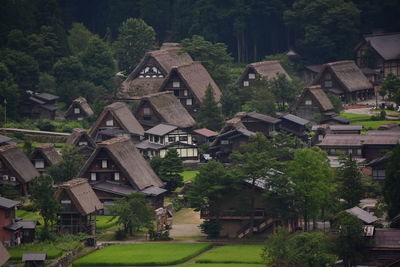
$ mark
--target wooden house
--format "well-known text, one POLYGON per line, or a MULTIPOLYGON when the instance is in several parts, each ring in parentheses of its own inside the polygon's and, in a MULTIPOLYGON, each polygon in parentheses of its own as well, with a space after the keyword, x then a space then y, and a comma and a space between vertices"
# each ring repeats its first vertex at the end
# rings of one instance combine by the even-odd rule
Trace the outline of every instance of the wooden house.
POLYGON ((324 119, 328 118, 335 115, 334 107, 324 91, 320 86, 311 86, 305 88, 301 95, 296 100, 290 109, 293 113, 302 118, 308 120, 318 120, 317 123, 324 119))
POLYGON ((354 61, 347 60, 345 61, 340 61, 324 64, 324 67, 314 80, 313 85, 319 85, 327 92, 329 92, 339 97, 346 102, 355 102, 361 100, 371 99, 374 95, 373 87, 365 75, 361 71, 354 61))
POLYGON ((71 134, 67 139, 65 145, 75 146, 79 148, 80 153, 86 158, 88 158, 93 152, 96 148, 96 144, 94 141, 85 129, 79 128, 75 128, 71 134))
POLYGON ((41 93, 30 91, 26 91, 21 100, 19 113, 24 116, 33 119, 45 119, 54 120, 57 110, 56 103, 59 97, 48 93, 41 93))
POLYGON ((237 85, 240 87, 249 87, 254 80, 258 80, 262 78, 267 79, 271 79, 276 78, 278 73, 284 74, 287 79, 290 80, 292 79, 290 77, 282 66, 279 61, 275 60, 266 61, 251 63, 246 66, 246 68, 237 81, 237 85))
POLYGON ((322 64, 318 64, 316 65, 312 65, 304 66, 304 68, 301 74, 301 78, 305 85, 311 85, 319 73, 323 68, 324 65, 322 64))
POLYGON ((299 117, 292 114, 286 114, 280 117, 281 121, 279 125, 279 129, 280 131, 284 131, 294 135, 305 141, 309 140, 308 139, 308 135, 310 123, 311 122, 307 120, 299 117))
POLYGON ((192 132, 193 138, 193 143, 198 146, 205 144, 209 144, 213 142, 218 134, 218 132, 215 132, 206 128, 203 128, 199 129, 193 130, 193 134, 192 132))
POLYGON ((100 142, 114 137, 127 135, 131 137, 135 141, 140 141, 144 134, 144 129, 134 116, 126 104, 122 102, 115 102, 105 107, 105 108, 90 130, 89 134, 96 142, 100 142))
POLYGON ((180 101, 173 94, 173 92, 168 91, 166 92, 161 92, 144 96, 135 112, 135 116, 143 127, 147 130, 161 123, 176 125, 180 128, 185 129, 192 128, 196 123, 192 117, 184 107, 180 101))
MULTIPOLYGON (((33 165, 29 159, 20 148, 16 145, 6 145, 4 146, 0 146, 0 185, 9 184, 13 186, 18 192, 22 196, 26 196, 28 193, 28 185, 30 181, 39 175, 39 173, 33 165)), ((0 191, 1 193, 1 186, 0 191)))
POLYGON ((192 62, 185 65, 177 66, 173 67, 168 75, 160 87, 160 91, 172 91, 175 97, 177 97, 182 104, 193 117, 198 113, 206 91, 209 86, 213 89, 215 101, 219 103, 222 95, 221 91, 208 72, 200 62, 192 62))
POLYGON ((102 203, 112 203, 115 198, 119 198, 135 192, 141 192, 147 196, 151 205, 156 208, 163 207, 163 202, 164 194, 166 190, 162 188, 164 185, 140 153, 136 148, 132 140, 126 136, 122 136, 98 143, 96 149, 87 161, 80 171, 79 176, 87 179, 102 203))
POLYGON ((390 72, 400 77, 400 33, 384 33, 382 34, 376 34, 364 35, 360 41, 355 48, 356 56, 356 62, 359 67, 364 68, 366 67, 379 69, 382 74, 382 78, 386 77, 390 72), (374 66, 370 66, 372 62, 374 66))
POLYGON ((9 229, 6 228, 16 222, 15 213, 16 208, 20 203, 16 201, 2 197, 0 197, 0 243, 11 245, 15 244, 16 242, 18 233, 9 229))
POLYGON ((297 222, 289 220, 284 222, 271 216, 265 201, 263 197, 264 185, 261 181, 256 181, 254 189, 250 182, 244 182, 241 184, 239 189, 225 194, 224 197, 217 205, 219 212, 217 215, 206 209, 202 209, 200 214, 201 218, 207 220, 218 219, 221 226, 220 236, 231 238, 245 238, 250 232, 250 223, 252 215, 252 211, 243 203, 249 203, 250 199, 249 195, 254 196, 254 205, 255 209, 254 216, 253 234, 257 235, 271 233, 275 231, 277 226, 286 226, 289 230, 293 230, 297 226, 297 222))
POLYGON ((9 260, 10 256, 9 252, 7 250, 0 241, 0 266, 5 266, 5 263, 9 260))
POLYGON ((87 102, 86 98, 82 97, 81 97, 74 100, 73 101, 67 110, 65 114, 65 118, 68 120, 73 120, 80 121, 91 116, 93 116, 94 112, 93 111, 87 102))
POLYGON ((57 227, 59 232, 65 234, 85 233, 94 236, 96 223, 95 216, 97 212, 103 209, 103 205, 99 200, 95 193, 89 184, 87 179, 81 178, 76 178, 57 186, 56 198, 61 206, 61 211, 58 212, 58 218, 57 227))
POLYGON ((140 143, 136 144, 136 146, 145 158, 150 158, 154 156, 158 156, 164 158, 168 149, 171 148, 175 148, 177 151, 181 159, 185 161, 198 161, 199 157, 198 150, 197 146, 193 142, 193 140, 191 132, 185 129, 182 129, 174 125, 166 124, 160 124, 146 131, 145 132, 145 140, 140 143))
POLYGON ((336 125, 323 124, 319 125, 313 125, 311 131, 314 132, 314 136, 313 136, 310 144, 315 145, 321 142, 327 133, 328 134, 360 134, 363 129, 363 125, 336 125))
POLYGON ((175 67, 192 62, 192 58, 186 52, 182 52, 179 45, 163 45, 160 50, 147 52, 135 69, 133 70, 122 84, 117 94, 118 99, 128 99, 134 96, 142 96, 158 92, 161 85, 173 67, 175 67))
POLYGON ((247 130, 254 132, 260 132, 264 134, 265 136, 270 137, 276 135, 281 120, 270 116, 255 112, 251 112, 243 113, 245 112, 240 112, 236 114, 236 117, 240 118, 240 122, 244 125, 247 130))
POLYGON ((369 131, 365 135, 351 134, 327 134, 324 138, 318 145, 321 149, 325 150, 328 154, 334 156, 340 153, 344 153, 351 154, 357 158, 364 158, 367 162, 367 163, 373 160, 382 156, 382 153, 392 150, 399 141, 400 137, 399 133, 394 132, 378 131, 369 131))
POLYGON ((55 149, 54 145, 49 143, 45 143, 47 144, 42 144, 35 147, 30 157, 30 159, 32 163, 38 171, 40 173, 42 173, 46 172, 46 169, 62 160, 61 157, 55 149))
POLYGON ((46 253, 24 253, 22 257, 22 261, 24 262, 24 267, 45 267, 45 262, 47 255, 46 253))
POLYGON ((369 162, 366 166, 367 168, 368 166, 371 170, 372 178, 373 181, 381 183, 382 185, 384 184, 386 169, 388 164, 391 157, 391 153, 389 152, 384 155, 373 160, 369 162))

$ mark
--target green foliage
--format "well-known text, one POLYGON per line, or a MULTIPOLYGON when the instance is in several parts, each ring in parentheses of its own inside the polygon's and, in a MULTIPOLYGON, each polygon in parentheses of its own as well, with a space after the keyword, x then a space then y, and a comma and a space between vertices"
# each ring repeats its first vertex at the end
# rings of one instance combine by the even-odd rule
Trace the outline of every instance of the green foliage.
POLYGON ((201 127, 204 127, 211 130, 216 131, 220 130, 223 119, 222 115, 221 110, 214 98, 214 92, 211 86, 212 85, 209 85, 205 93, 202 104, 199 110, 199 113, 197 119, 201 127))
POLYGON ((57 212, 60 210, 60 206, 58 202, 55 197, 55 189, 52 184, 53 184, 53 179, 48 175, 44 174, 32 180, 31 189, 31 193, 30 198, 34 205, 36 210, 38 211, 43 218, 44 222, 44 231, 49 231, 49 225, 56 221, 57 216, 57 212))
POLYGON ((362 199, 365 193, 365 189, 361 179, 362 175, 360 171, 356 161, 350 153, 349 155, 343 156, 340 159, 341 166, 338 170, 337 174, 338 188, 339 197, 346 201, 346 208, 351 208, 358 205, 360 200, 362 199))
POLYGON ((299 93, 302 89, 304 87, 302 83, 298 80, 289 81, 284 74, 280 73, 278 73, 276 78, 271 79, 270 82, 270 89, 274 95, 277 102, 278 109, 281 111, 284 111, 287 105, 291 103, 299 93))
POLYGON ((149 236, 150 240, 155 241, 168 241, 173 239, 169 236, 169 232, 168 230, 159 232, 155 231, 151 229, 149 231, 149 236))
POLYGON ((217 84, 221 85, 225 85, 229 83, 229 71, 228 67, 232 62, 232 58, 227 51, 227 46, 222 43, 213 43, 204 39, 204 37, 197 35, 193 35, 191 38, 183 39, 181 43, 183 47, 183 51, 187 52, 195 61, 201 61, 210 74, 217 84))
POLYGON ((69 33, 68 38, 68 44, 72 55, 77 56, 84 51, 86 51, 90 41, 95 35, 92 33, 81 23, 73 22, 71 29, 67 32, 69 33))
POLYGON ((218 220, 206 220, 199 226, 202 232, 202 233, 206 234, 209 239, 215 238, 219 237, 220 231, 222 230, 222 226, 218 220))
POLYGON ((160 173, 160 169, 162 164, 163 159, 162 158, 158 156, 155 156, 151 158, 150 163, 151 168, 152 168, 157 175, 161 174, 160 173))
MULTIPOLYGON (((395 148, 392 151, 392 155, 387 166, 385 174, 385 181, 383 189, 383 193, 385 201, 388 207, 388 216, 391 220, 400 213, 400 172, 399 174, 400 166, 400 144, 397 144, 395 148)), ((391 224, 392 227, 400 228, 399 222, 391 224)))
POLYGON ((245 103, 242 107, 243 111, 255 111, 263 114, 272 115, 272 117, 275 113, 276 107, 275 108, 276 99, 274 95, 270 89, 271 82, 267 80, 262 79, 254 81, 250 87, 248 87, 248 92, 249 100, 245 102, 245 103))
POLYGON ((78 148, 74 146, 64 146, 62 150, 61 155, 62 160, 59 162, 53 165, 48 168, 48 174, 53 178, 56 183, 62 183, 66 181, 70 180, 76 177, 84 163, 84 158, 80 153, 78 148))
POLYGON ((17 190, 12 185, 8 184, 3 184, 1 188, 1 191, 2 197, 10 199, 15 200, 19 197, 19 194, 17 190))
POLYGON ((332 265, 338 258, 332 252, 332 242, 326 234, 318 231, 301 233, 291 234, 284 228, 280 228, 276 234, 272 235, 267 239, 263 256, 267 266, 275 267, 290 266, 313 267, 323 267, 332 265))
POLYGON ((327 96, 331 102, 334 107, 335 112, 338 113, 342 112, 344 108, 343 107, 343 103, 340 99, 340 98, 335 95, 331 93, 327 93, 327 96))
POLYGON ((32 142, 31 142, 28 140, 24 140, 23 145, 23 150, 25 154, 30 155, 32 153, 33 149, 32 142))
MULTIPOLYGON (((7 117, 13 119, 17 118, 18 111, 18 107, 20 95, 18 85, 14 82, 13 77, 9 71, 6 65, 0 62, 0 105, 4 105, 5 98, 7 102, 7 117)), ((3 123, 5 119, 0 119, 3 123)), ((4 115, 4 108, 2 112, 4 115)))
POLYGON ((180 174, 183 170, 183 165, 182 160, 179 156, 178 151, 174 148, 169 148, 166 153, 165 157, 162 160, 161 164, 159 168, 159 175, 160 179, 166 183, 165 188, 170 191, 174 191, 177 188, 183 186, 183 178, 180 174))
POLYGON ((196 259, 196 263, 207 263, 206 267, 208 267, 210 263, 221 263, 230 264, 226 266, 230 267, 232 263, 251 264, 260 263, 264 262, 261 256, 263 251, 263 244, 231 244, 217 247, 202 255, 196 259))
POLYGON ((400 78, 398 78, 395 74, 391 73, 389 73, 385 78, 381 85, 379 93, 383 96, 387 94, 388 94, 389 98, 390 99, 394 100, 399 106, 400 102, 400 78))
POLYGON ((47 73, 42 72, 39 74, 39 78, 38 91, 41 92, 45 92, 49 93, 56 94, 57 89, 56 88, 56 82, 55 78, 51 75, 47 73))
POLYGON ((139 62, 144 55, 146 51, 150 49, 154 43, 156 34, 153 28, 145 23, 142 19, 129 18, 123 22, 118 31, 118 35, 117 39, 113 44, 115 56, 118 62, 119 68, 122 71, 126 74, 129 74, 135 67, 139 62))
POLYGON ((335 189, 333 182, 333 172, 330 166, 326 153, 318 148, 315 147, 310 149, 298 149, 295 153, 294 160, 288 163, 288 170, 287 174, 290 178, 293 184, 293 188, 295 195, 295 206, 303 216, 306 232, 308 229, 308 223, 310 218, 315 218, 326 203, 331 200, 331 195, 335 189))
POLYGON ((114 215, 113 218, 117 219, 117 224, 121 225, 125 233, 130 235, 142 228, 152 229, 152 223, 154 219, 154 215, 152 209, 146 205, 146 197, 142 194, 137 193, 133 193, 123 198, 117 199, 114 206, 110 207, 110 212, 114 215))
POLYGON ((335 249, 340 258, 342 258, 345 266, 353 266, 362 256, 366 250, 368 244, 364 237, 364 233, 363 226, 362 222, 356 217, 342 210, 336 217, 336 225, 338 232, 335 242, 335 249))

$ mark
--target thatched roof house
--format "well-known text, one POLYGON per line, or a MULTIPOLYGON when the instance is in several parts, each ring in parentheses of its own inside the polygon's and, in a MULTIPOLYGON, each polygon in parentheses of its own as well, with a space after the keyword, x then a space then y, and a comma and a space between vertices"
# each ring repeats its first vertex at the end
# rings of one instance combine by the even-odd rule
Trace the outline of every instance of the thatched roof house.
POLYGON ((6 145, 4 146, 0 146, 0 163, 2 174, 3 174, 1 183, 6 184, 10 184, 14 186, 21 195, 27 195, 27 184, 33 179, 40 175, 29 159, 20 148, 16 145, 6 145))
POLYGON ((131 139, 127 136, 122 136, 98 143, 95 151, 90 157, 80 171, 79 176, 88 179, 91 185, 100 199, 108 199, 123 196, 135 192, 141 192, 150 195, 160 196, 166 191, 160 187, 165 186, 158 177, 147 162, 136 148, 131 139))
POLYGON ((313 83, 315 85, 320 85, 324 90, 332 93, 338 96, 343 100, 348 102, 367 99, 371 98, 373 95, 373 86, 355 63, 355 62, 350 60, 341 61, 333 62, 325 64, 323 70, 318 74, 313 83))
POLYGON ((141 96, 157 92, 165 78, 169 73, 173 66, 180 66, 192 62, 192 58, 186 53, 181 52, 180 46, 174 45, 163 45, 162 49, 154 51, 147 52, 141 61, 122 84, 117 95, 120 98, 128 98, 134 96, 141 96))
POLYGON ((43 172, 49 167, 57 163, 63 159, 61 157, 55 149, 54 145, 49 143, 45 143, 47 144, 43 144, 36 146, 31 155, 30 158, 35 167, 39 172, 43 172))
POLYGON ((316 115, 320 115, 321 119, 323 119, 335 115, 334 107, 330 100, 322 88, 318 85, 304 88, 304 90, 294 103, 290 110, 300 117, 308 120, 312 120, 316 115))
POLYGON ((144 135, 144 129, 134 116, 126 104, 122 102, 115 102, 105 107, 105 108, 91 129, 89 134, 96 142, 105 140, 113 137, 118 136, 125 134, 129 135, 135 140, 140 140, 140 137, 144 135))
POLYGON ((96 146, 96 145, 95 141, 91 138, 87 131, 87 130, 80 128, 74 128, 72 132, 68 137, 65 144, 66 145, 74 146, 78 147, 81 154, 87 157, 89 157, 91 153, 95 150, 96 146))
POLYGON ((175 125, 181 128, 190 128, 194 126, 196 122, 184 107, 178 99, 174 96, 172 92, 168 91, 148 95, 143 97, 137 109, 136 108, 135 116, 143 126, 145 128, 149 128, 157 125, 161 123, 166 123, 175 125))
POLYGON ((65 118, 71 120, 82 120, 85 118, 92 116, 94 113, 93 111, 87 102, 86 98, 82 97, 73 100, 73 101, 67 110, 65 114, 65 118))
POLYGON ((220 89, 212 78, 208 72, 200 62, 192 62, 187 64, 173 67, 163 83, 160 85, 160 91, 172 91, 176 97, 180 100, 183 105, 192 115, 196 114, 203 100, 206 91, 209 86, 213 89, 215 101, 219 102, 222 94, 220 89))
POLYGON ((287 79, 292 80, 288 74, 282 66, 279 61, 275 60, 269 60, 271 61, 266 61, 251 63, 246 66, 246 68, 239 78, 237 82, 238 86, 242 87, 246 87, 250 85, 252 81, 258 79, 262 78, 267 79, 271 79, 276 78, 278 73, 284 74, 287 79))

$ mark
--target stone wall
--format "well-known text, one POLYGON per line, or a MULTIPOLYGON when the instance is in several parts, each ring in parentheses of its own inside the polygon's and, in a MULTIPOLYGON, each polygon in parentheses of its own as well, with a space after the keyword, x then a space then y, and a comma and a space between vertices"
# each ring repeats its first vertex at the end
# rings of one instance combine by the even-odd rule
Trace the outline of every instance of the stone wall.
POLYGON ((70 252, 64 256, 56 260, 47 266, 48 267, 65 267, 71 264, 72 262, 77 256, 82 249, 82 247, 78 247, 70 252))

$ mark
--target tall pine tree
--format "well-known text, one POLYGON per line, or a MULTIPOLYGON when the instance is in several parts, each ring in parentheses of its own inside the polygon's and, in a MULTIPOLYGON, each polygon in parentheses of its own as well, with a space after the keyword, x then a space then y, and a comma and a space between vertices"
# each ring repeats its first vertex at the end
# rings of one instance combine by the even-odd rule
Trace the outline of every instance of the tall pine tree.
POLYGON ((159 176, 162 181, 166 182, 166 190, 172 191, 179 187, 183 186, 183 178, 180 174, 183 170, 183 164, 181 159, 176 149, 174 148, 169 148, 165 156, 162 161, 159 171, 159 176))
POLYGON ((221 125, 223 119, 221 110, 214 98, 214 92, 211 86, 209 85, 205 93, 205 95, 203 99, 203 102, 199 110, 199 114, 197 119, 200 125, 200 126, 216 131, 220 129, 221 125))

